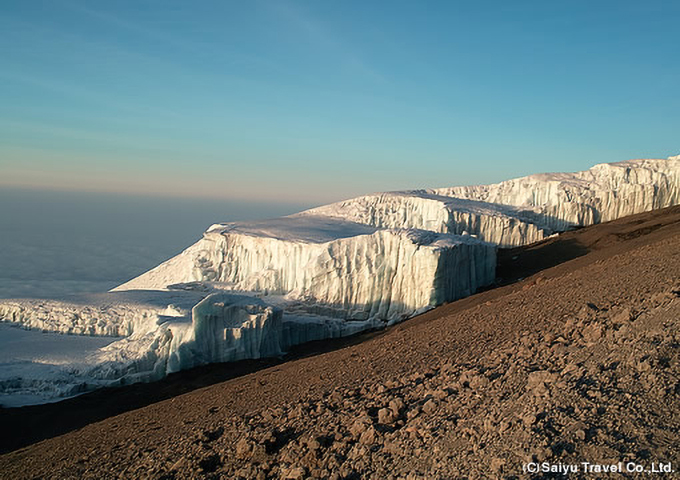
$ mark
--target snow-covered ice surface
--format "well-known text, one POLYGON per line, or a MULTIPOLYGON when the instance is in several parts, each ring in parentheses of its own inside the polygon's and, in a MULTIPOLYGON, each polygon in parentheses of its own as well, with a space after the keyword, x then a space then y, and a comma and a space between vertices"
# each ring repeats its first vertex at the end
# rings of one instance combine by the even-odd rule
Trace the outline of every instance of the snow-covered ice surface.
POLYGON ((467 296, 495 280, 496 247, 529 244, 559 231, 680 203, 680 156, 662 160, 640 160, 598 165, 585 172, 535 175, 490 185, 383 193, 364 196, 267 221, 214 224, 199 241, 175 257, 106 294, 86 295, 60 300, 9 300, 0 302, 0 320, 27 328, 89 337, 80 354, 68 352, 60 357, 4 356, 0 378, 0 402, 15 405, 64 397, 102 386, 158 379, 172 372, 202 364, 281 355, 292 346, 304 342, 347 335, 395 323, 443 303, 467 296))
POLYGON ((70 385, 77 388, 78 380, 69 373, 88 361, 88 357, 99 349, 118 339, 113 337, 97 337, 77 335, 66 335, 55 333, 46 333, 36 330, 28 330, 12 324, 0 324, 0 405, 15 406, 44 402, 56 398, 60 398, 62 393, 60 386, 70 385))
POLYGON ((81 335, 114 336, 127 336, 147 328, 151 324, 170 318, 187 316, 195 304, 206 295, 195 291, 159 292, 131 292, 112 292, 100 294, 86 294, 68 297, 62 300, 21 299, 11 300, 0 301, 0 320, 48 332, 81 335))

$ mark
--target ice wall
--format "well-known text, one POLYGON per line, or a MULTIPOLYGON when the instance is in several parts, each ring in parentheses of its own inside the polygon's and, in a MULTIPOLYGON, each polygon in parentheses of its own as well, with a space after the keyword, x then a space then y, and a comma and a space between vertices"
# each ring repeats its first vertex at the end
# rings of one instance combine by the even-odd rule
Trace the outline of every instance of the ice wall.
POLYGON ((237 296, 221 293, 216 293, 208 296, 192 309, 192 318, 196 351, 202 363, 221 362, 274 356, 282 354, 282 310, 273 306, 267 305, 262 299, 246 296, 237 296))
POLYGON ((431 190, 435 194, 532 209, 542 217, 541 223, 546 227, 559 231, 576 225, 585 226, 655 209, 671 206, 680 203, 680 157, 676 156, 665 159, 632 160, 622 162, 597 165, 588 170, 574 173, 538 174, 488 185, 445 188, 431 190))
POLYGON ((516 207, 464 199, 454 198, 427 192, 423 190, 416 191, 390 192, 364 196, 312 209, 298 214, 300 216, 320 215, 347 220, 380 228, 405 229, 419 229, 459 235, 473 235, 484 241, 503 247, 517 246, 540 241, 553 232, 541 224, 533 212, 526 212, 516 207))
POLYGON ((142 289, 161 289, 173 284, 192 282, 219 282, 223 288, 285 296, 323 308, 341 318, 362 320, 377 319, 386 321, 401 320, 427 308, 471 294, 478 288, 492 283, 495 273, 495 247, 472 238, 418 230, 399 230, 377 229, 354 223, 323 217, 306 215, 281 218, 276 229, 271 222, 260 224, 228 224, 211 228, 200 241, 169 261, 117 288, 117 290, 142 289), (308 225, 324 225, 323 231, 310 235, 308 225), (297 231, 305 232, 303 238, 297 231))

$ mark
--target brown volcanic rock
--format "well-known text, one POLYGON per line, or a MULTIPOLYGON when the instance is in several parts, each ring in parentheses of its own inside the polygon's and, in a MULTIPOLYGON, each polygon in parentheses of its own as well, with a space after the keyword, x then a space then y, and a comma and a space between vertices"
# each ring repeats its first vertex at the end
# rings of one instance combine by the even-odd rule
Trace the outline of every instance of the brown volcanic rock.
POLYGON ((364 343, 279 365, 119 415, 0 457, 0 475, 5 478, 397 478, 475 478, 522 477, 522 464, 530 460, 561 463, 633 461, 645 465, 660 461, 680 465, 680 380, 680 208, 675 207, 576 231, 511 253, 518 275, 546 267, 540 248, 547 249, 550 262, 560 260, 560 242, 567 242, 568 257, 576 251, 584 255, 535 274, 519 283, 491 290, 426 313, 364 343))

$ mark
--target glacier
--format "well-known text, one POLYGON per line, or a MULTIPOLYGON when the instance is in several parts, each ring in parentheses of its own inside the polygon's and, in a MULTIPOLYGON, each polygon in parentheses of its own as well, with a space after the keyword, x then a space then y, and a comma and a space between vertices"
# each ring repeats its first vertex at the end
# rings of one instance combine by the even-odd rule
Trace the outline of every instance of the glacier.
POLYGON ((533 175, 493 184, 370 194, 268 221, 219 223, 210 226, 196 243, 169 260, 106 293, 53 300, 25 299, 0 301, 0 320, 8 325, 44 332, 58 343, 58 334, 109 338, 108 343, 70 361, 41 359, 4 362, 0 374, 0 403, 11 405, 37 403, 62 398, 103 386, 155 380, 177 371, 204 364, 283 355, 293 346, 310 341, 340 337, 397 323, 441 304, 472 294, 495 281, 496 249, 534 243, 562 231, 680 203, 680 156, 664 159, 635 160, 597 165, 583 172, 533 175))
POLYGON ((680 156, 672 156, 665 160, 657 159, 632 160, 622 162, 598 164, 588 170, 574 173, 538 174, 489 185, 433 189, 432 193, 459 198, 526 208, 542 218, 541 224, 559 232, 575 226, 586 226, 619 218, 625 216, 675 205, 680 201, 680 156))

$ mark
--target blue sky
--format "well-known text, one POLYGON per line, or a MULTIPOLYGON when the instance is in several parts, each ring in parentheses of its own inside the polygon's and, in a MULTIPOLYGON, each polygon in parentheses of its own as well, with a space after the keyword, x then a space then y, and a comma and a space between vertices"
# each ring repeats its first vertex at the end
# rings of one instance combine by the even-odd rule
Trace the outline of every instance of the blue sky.
POLYGON ((124 1, 28 0, 0 3, 0 184, 38 188, 311 203, 322 203, 376 191, 492 182, 541 171, 575 171, 598 163, 644 157, 664 157, 680 153, 680 39, 680 2, 410 1, 124 1))

